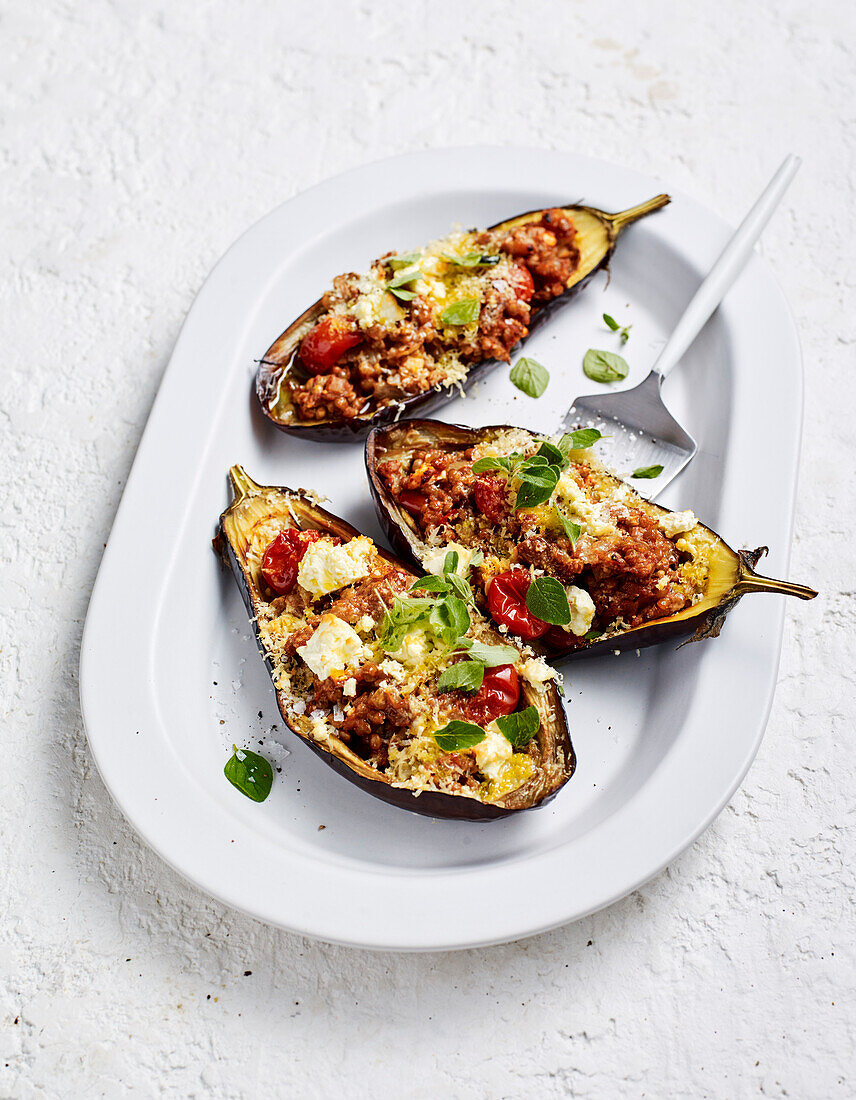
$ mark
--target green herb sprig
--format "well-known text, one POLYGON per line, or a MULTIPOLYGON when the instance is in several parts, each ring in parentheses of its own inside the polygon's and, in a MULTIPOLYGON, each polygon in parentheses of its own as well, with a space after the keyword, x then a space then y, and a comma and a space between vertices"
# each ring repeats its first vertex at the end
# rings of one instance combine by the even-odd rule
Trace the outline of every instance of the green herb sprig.
POLYGON ((603 321, 610 330, 619 334, 622 346, 629 340, 631 325, 623 326, 607 313, 602 313, 603 321))

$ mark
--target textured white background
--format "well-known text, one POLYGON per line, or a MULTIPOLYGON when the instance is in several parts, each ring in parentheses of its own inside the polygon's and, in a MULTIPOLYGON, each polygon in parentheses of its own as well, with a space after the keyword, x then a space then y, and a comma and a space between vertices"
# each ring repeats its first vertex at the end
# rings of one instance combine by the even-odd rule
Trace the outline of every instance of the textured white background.
POLYGON ((854 698, 854 349, 856 308, 853 225, 856 26, 849 0, 674 4, 674 0, 537 3, 332 3, 5 1, 0 16, 2 159, 2 519, 2 688, 0 1000, 0 1095, 17 1097, 172 1096, 261 1097, 846 1097, 854 1094, 854 698), (786 151, 800 152, 806 162, 762 244, 796 311, 806 360, 806 429, 792 575, 822 589, 814 604, 789 603, 779 690, 763 747, 742 789, 714 826, 672 868, 634 896, 578 924, 510 946, 448 955, 394 956, 327 947, 267 928, 203 897, 145 849, 123 821, 90 763, 77 702, 78 646, 90 588, 140 434, 184 314, 211 265, 245 227, 282 200, 331 173, 398 151, 478 141, 577 149, 655 173, 735 221, 786 151))

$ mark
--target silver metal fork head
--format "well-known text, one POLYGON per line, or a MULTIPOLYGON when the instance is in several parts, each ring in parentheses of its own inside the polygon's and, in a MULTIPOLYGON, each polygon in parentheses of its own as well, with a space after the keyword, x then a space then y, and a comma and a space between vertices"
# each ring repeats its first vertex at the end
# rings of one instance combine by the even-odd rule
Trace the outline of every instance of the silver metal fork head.
POLYGON ((633 487, 643 496, 651 500, 670 483, 693 458, 697 450, 697 443, 681 426, 666 408, 661 395, 662 375, 652 370, 641 383, 630 389, 618 392, 586 395, 577 397, 565 417, 562 428, 567 431, 579 427, 595 427, 608 437, 601 452, 604 463, 620 476, 630 479, 633 487), (662 472, 651 478, 630 478, 636 470, 662 466, 662 472))

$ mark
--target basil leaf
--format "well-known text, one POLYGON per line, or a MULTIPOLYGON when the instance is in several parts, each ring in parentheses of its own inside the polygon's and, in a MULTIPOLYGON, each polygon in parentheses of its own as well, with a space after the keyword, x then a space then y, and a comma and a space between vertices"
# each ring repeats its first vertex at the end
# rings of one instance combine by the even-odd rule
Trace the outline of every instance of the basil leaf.
POLYGON ((485 666, 481 662, 470 660, 465 660, 452 665, 445 669, 438 680, 438 691, 443 692, 458 689, 474 692, 480 688, 483 682, 485 666))
POLYGON ((619 323, 606 313, 602 313, 603 320, 607 327, 613 331, 618 331, 620 327, 619 323))
POLYGON ((546 501, 550 498, 558 482, 559 472, 555 467, 547 466, 533 466, 526 464, 520 471, 521 484, 518 491, 515 503, 515 508, 533 507, 546 501))
POLYGON ((559 444, 560 449, 564 452, 589 448, 603 436, 599 430, 591 428, 579 429, 563 435, 559 444))
POLYGON ((449 596, 433 607, 429 617, 429 624, 432 630, 448 645, 454 645, 460 637, 466 634, 470 627, 471 623, 469 612, 465 603, 457 597, 449 596))
POLYGON ((439 747, 446 752, 451 752, 473 747, 483 741, 486 736, 486 731, 478 725, 458 720, 452 720, 444 727, 435 732, 434 738, 439 747))
POLYGON ((570 541, 573 549, 581 534, 582 530, 580 525, 568 519, 559 508, 554 508, 567 537, 570 541))
POLYGON ((637 468, 631 475, 632 478, 639 479, 652 479, 657 477, 663 472, 664 466, 660 464, 637 468))
POLYGON ((397 270, 411 266, 421 258, 421 252, 411 252, 404 254, 400 254, 390 257, 385 261, 393 270, 397 270))
POLYGON ((449 263, 459 267, 470 268, 481 266, 491 266, 499 263, 501 258, 500 255, 494 255, 477 252, 470 252, 460 256, 454 256, 444 253, 441 254, 441 258, 449 263))
POLYGON ((256 802, 264 802, 270 793, 273 780, 273 771, 271 763, 264 757, 248 749, 239 749, 233 744, 233 755, 227 762, 224 768, 225 777, 247 797, 256 802))
POLYGON ((530 508, 535 507, 549 500, 555 488, 555 483, 536 482, 524 481, 519 488, 515 502, 515 509, 530 508))
POLYGON ((391 294, 400 300, 405 301, 412 301, 416 296, 416 292, 404 289, 403 287, 390 287, 387 288, 391 294))
POLYGON ((457 572, 459 561, 459 555, 457 551, 448 551, 444 559, 443 570, 444 574, 449 573, 453 574, 457 572))
POLYGON ((534 359, 523 357, 516 362, 510 373, 510 380, 517 388, 532 398, 539 398, 547 388, 550 376, 548 370, 534 359))
POLYGON ((462 577, 456 574, 448 574, 446 579, 451 590, 455 592, 465 603, 473 603, 473 598, 472 591, 468 582, 462 577))
POLYGON ((549 464, 557 467, 561 470, 565 468, 568 464, 567 456, 555 445, 546 441, 541 444, 534 458, 544 458, 549 464))
POLYGON ((439 320, 443 325, 466 325, 478 319, 481 308, 481 301, 476 298, 467 298, 455 302, 446 308, 440 315, 439 320))
POLYGON ((540 729, 540 716, 537 709, 533 704, 521 711, 497 718, 496 723, 501 732, 514 748, 526 746, 540 729))
POLYGON ((387 285, 388 289, 397 288, 408 284, 415 281, 421 277, 421 271, 417 270, 412 271, 404 270, 394 277, 387 285))
POLYGON ((435 593, 445 593, 449 591, 449 586, 446 580, 438 576, 430 575, 416 580, 409 591, 422 590, 435 593))
POLYGON ((619 355, 601 349, 589 349, 585 354, 583 362, 583 370, 587 377, 596 382, 604 384, 620 380, 626 377, 629 371, 629 367, 626 361, 619 355))
POLYGON ((379 633, 379 643, 386 652, 393 652, 400 648, 404 637, 408 633, 419 623, 424 623, 435 606, 435 601, 429 598, 407 598, 396 597, 392 607, 385 614, 379 633))
POLYGON ((472 554, 469 565, 470 569, 472 569, 484 563, 484 553, 480 550, 478 550, 472 554))
POLYGON ((478 661, 488 667, 495 667, 507 664, 513 664, 517 661, 519 654, 517 650, 510 646, 498 645, 490 645, 474 641, 469 647, 468 651, 469 655, 473 660, 478 661))
POLYGON ((544 622, 554 625, 565 625, 570 622, 571 616, 570 608, 566 591, 557 579, 547 576, 540 576, 532 579, 526 597, 526 604, 531 613, 544 622))
POLYGON ((493 470, 500 470, 508 472, 511 466, 509 459, 500 457, 489 456, 480 459, 472 464, 472 469, 474 473, 479 474, 493 470))

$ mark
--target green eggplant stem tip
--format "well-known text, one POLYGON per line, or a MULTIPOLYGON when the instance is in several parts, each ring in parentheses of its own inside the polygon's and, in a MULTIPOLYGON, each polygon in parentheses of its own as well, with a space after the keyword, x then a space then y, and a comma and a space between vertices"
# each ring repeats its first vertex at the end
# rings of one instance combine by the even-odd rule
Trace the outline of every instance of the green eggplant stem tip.
POLYGON ((667 205, 671 202, 670 196, 662 193, 637 206, 609 216, 609 220, 613 229, 616 234, 622 231, 626 226, 667 205))
POLYGON ((247 496, 260 491, 261 486, 252 479, 249 476, 241 465, 235 464, 229 468, 229 475, 234 495, 234 499, 233 503, 238 503, 247 496))
POLYGON ((806 601, 812 599, 818 595, 817 591, 806 586, 787 581, 766 577, 748 569, 741 578, 736 588, 737 593, 741 595, 752 592, 767 592, 795 596, 806 601))

